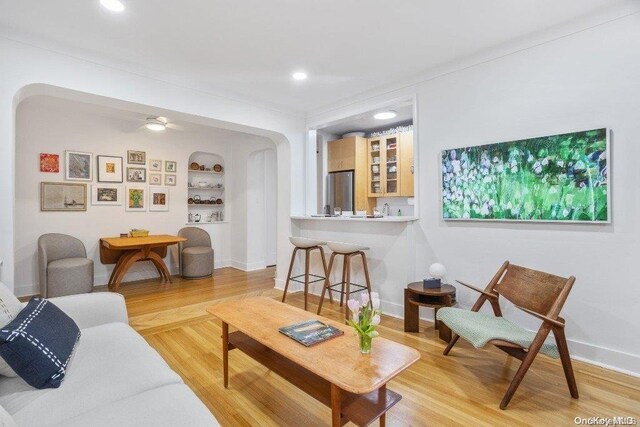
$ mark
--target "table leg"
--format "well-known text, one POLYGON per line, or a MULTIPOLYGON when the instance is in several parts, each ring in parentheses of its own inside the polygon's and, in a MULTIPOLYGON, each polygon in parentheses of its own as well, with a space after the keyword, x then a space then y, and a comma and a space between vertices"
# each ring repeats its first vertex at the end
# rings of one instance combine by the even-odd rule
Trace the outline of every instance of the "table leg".
POLYGON ((419 306, 409 303, 411 294, 409 289, 404 289, 404 332, 419 332, 419 306))
POLYGON ((168 269, 164 261, 157 253, 153 252, 149 252, 148 257, 149 260, 152 261, 160 273, 161 279, 165 280, 169 283, 172 283, 170 271, 168 269))
POLYGON ((337 386, 331 383, 331 398, 332 420, 332 427, 341 427, 341 389, 337 386))
POLYGON ((229 350, 228 333, 228 325, 226 322, 222 322, 222 329, 223 363, 224 385, 225 388, 228 388, 228 354, 229 350))
POLYGON ((127 254, 122 256, 125 258, 122 263, 118 266, 115 267, 119 270, 115 274, 113 278, 113 282, 111 284, 110 289, 114 291, 118 289, 124 277, 127 272, 138 260, 142 259, 142 253, 138 250, 134 250, 127 254))
POLYGON ((434 325, 436 330, 440 329, 439 328, 439 321, 437 319, 437 314, 439 307, 435 307, 434 310, 434 325))
MULTIPOLYGON (((379 389, 379 401, 386 401, 386 384, 379 389)), ((379 426, 381 427, 385 427, 386 425, 386 412, 384 412, 379 418, 379 426)))

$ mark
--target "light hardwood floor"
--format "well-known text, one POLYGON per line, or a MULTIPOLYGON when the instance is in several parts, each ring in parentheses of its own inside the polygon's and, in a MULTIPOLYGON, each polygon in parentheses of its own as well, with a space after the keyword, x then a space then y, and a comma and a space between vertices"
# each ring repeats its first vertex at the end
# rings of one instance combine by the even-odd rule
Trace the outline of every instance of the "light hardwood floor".
MULTIPOLYGON (((559 362, 541 355, 537 358, 506 411, 499 410, 498 405, 518 365, 518 361, 493 348, 477 350, 461 340, 448 357, 443 356, 444 343, 438 339, 431 323, 422 323, 421 333, 404 333, 402 320, 384 316, 379 331, 382 336, 413 347, 421 352, 421 360, 390 383, 389 387, 404 397, 388 414, 387 423, 391 426, 478 425, 574 425, 574 417, 640 416, 640 379, 576 361, 574 365, 581 399, 571 400, 559 362)), ((281 292, 273 288, 273 269, 247 273, 229 268, 217 269, 213 278, 191 281, 175 278, 173 285, 161 285, 153 281, 124 284, 119 290, 126 298, 131 324, 165 359, 211 410, 223 426, 321 426, 330 424, 330 410, 239 351, 230 352, 230 388, 223 388, 221 336, 220 322, 205 312, 206 307, 231 298, 243 298, 256 295, 281 296, 281 292)), ((342 318, 337 306, 326 301, 322 315, 336 319, 342 318)), ((289 294, 287 303, 302 307, 302 294, 289 294)), ((318 298, 311 297, 309 311, 316 311, 318 298)))

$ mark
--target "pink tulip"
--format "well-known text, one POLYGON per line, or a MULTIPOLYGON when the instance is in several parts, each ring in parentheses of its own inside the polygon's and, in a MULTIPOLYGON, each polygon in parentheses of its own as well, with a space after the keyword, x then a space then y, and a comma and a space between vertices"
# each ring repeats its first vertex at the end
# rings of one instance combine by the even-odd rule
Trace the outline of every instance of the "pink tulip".
POLYGON ((361 305, 360 304, 357 300, 353 299, 349 299, 347 303, 349 310, 350 310, 355 314, 357 314, 360 310, 361 305))
POLYGON ((380 308, 380 299, 378 298, 373 298, 372 301, 372 308, 376 310, 380 308))
POLYGON ((364 292, 361 294, 361 298, 362 304, 363 306, 367 304, 369 301, 369 297, 368 293, 364 292))
POLYGON ((373 325, 378 325, 380 323, 381 319, 379 315, 377 314, 375 315, 374 315, 371 321, 373 325))

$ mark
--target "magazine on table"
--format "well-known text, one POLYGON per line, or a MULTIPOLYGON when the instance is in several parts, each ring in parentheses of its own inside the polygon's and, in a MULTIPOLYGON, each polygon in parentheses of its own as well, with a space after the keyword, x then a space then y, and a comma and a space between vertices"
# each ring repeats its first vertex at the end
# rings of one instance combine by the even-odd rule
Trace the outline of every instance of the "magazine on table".
POLYGON ((279 331, 285 335, 308 347, 344 334, 342 330, 326 324, 318 320, 314 319, 279 328, 279 331))

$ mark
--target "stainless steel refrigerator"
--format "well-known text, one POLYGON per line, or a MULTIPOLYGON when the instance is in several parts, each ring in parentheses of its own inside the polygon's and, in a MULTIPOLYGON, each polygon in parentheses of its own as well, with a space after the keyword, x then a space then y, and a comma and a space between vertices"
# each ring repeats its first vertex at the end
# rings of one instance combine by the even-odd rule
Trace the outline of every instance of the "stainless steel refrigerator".
POLYGON ((329 206, 329 214, 334 215, 334 208, 338 207, 342 209, 342 212, 353 212, 355 203, 354 182, 354 171, 329 172, 327 179, 327 203, 329 206))

